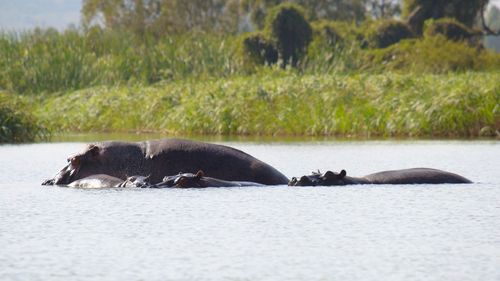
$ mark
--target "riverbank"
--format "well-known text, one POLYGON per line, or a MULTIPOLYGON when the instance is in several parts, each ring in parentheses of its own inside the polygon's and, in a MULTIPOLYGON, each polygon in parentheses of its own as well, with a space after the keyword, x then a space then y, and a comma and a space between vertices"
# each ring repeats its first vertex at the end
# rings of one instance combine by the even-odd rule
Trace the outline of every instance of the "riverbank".
POLYGON ((300 75, 295 72, 271 69, 258 75, 246 76, 234 76, 222 79, 208 79, 201 81, 190 79, 160 83, 150 86, 133 85, 123 86, 99 86, 44 98, 42 102, 35 105, 34 115, 57 132, 159 132, 175 134, 293 136, 389 137, 498 137, 500 130, 500 72, 436 74, 400 74, 300 75))

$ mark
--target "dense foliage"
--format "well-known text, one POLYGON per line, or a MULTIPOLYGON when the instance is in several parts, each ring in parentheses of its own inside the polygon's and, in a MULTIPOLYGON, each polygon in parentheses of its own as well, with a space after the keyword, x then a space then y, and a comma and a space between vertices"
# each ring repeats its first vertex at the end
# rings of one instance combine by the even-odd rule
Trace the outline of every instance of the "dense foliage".
POLYGON ((27 106, 16 97, 0 92, 0 143, 8 143, 27 142, 45 138, 47 135, 47 130, 42 127, 31 114, 27 106))
POLYGON ((386 20, 375 23, 368 35, 369 40, 369 44, 373 47, 378 48, 385 48, 394 44, 402 40, 414 37, 414 35, 409 26, 405 23, 400 21, 394 20, 386 20))
POLYGON ((266 30, 275 45, 279 55, 279 59, 283 60, 283 65, 291 64, 293 67, 297 64, 299 60, 305 52, 308 45, 312 39, 312 28, 306 19, 300 6, 289 4, 281 4, 272 9, 266 19, 266 30))
MULTIPOLYGON (((169 36, 158 39, 150 38, 143 40, 130 33, 93 28, 87 32, 69 30, 62 33, 53 30, 26 32, 18 34, 0 34, 0 88, 14 93, 27 94, 53 93, 81 89, 99 85, 150 84, 181 80, 218 78, 259 73, 262 69, 247 65, 247 61, 240 51, 242 37, 235 36, 201 33, 189 33, 181 35, 169 36)), ((338 22, 331 23, 343 38, 342 46, 332 46, 319 32, 314 35, 314 41, 297 65, 297 71, 308 74, 375 72, 384 71, 381 67, 411 73, 426 71, 441 73, 449 71, 484 70, 500 70, 499 56, 482 49, 472 48, 466 44, 456 43, 442 39, 419 38, 411 41, 414 46, 404 41, 378 51, 375 59, 370 60, 373 50, 360 48, 365 39, 361 36, 362 32, 352 25, 338 22)))
POLYGON ((416 31, 421 31, 424 23, 426 19, 453 18, 471 28, 476 21, 481 10, 481 2, 483 1, 488 2, 488 0, 403 0, 404 5, 403 16, 406 18, 412 17, 410 20, 414 26, 413 26, 416 31))
POLYGON ((64 96, 49 98, 38 110, 39 116, 65 131, 157 131, 187 134, 266 135, 308 135, 371 136, 493 136, 500 132, 500 98, 499 73, 473 73, 434 75, 389 74, 325 75, 299 75, 292 72, 268 69, 257 75, 198 81, 181 81, 150 87, 137 86, 127 87, 97 87, 74 92, 64 96))
POLYGON ((462 41, 470 39, 475 35, 475 32, 464 25, 460 23, 453 19, 445 18, 437 20, 430 20, 426 22, 425 33, 426 36, 432 36, 441 35, 445 37, 450 40, 457 41, 462 41))
POLYGON ((60 32, 52 29, 0 34, 0 113, 0 142, 28 141, 46 136, 45 124, 60 131, 161 131, 185 134, 319 135, 366 136, 500 136, 499 91, 500 56, 483 48, 466 20, 458 22, 471 11, 456 11, 463 1, 441 1, 408 0, 406 8, 417 5, 406 21, 387 20, 359 22, 356 5, 370 3, 373 9, 363 10, 363 14, 383 18, 397 12, 397 3, 391 0, 350 1, 342 0, 215 0, 201 1, 132 0, 85 0, 83 10, 85 26, 81 29, 70 29, 60 32), (348 22, 327 20, 339 11, 315 8, 352 6, 343 13, 348 22), (417 21, 428 19, 424 36, 410 27, 417 21), (260 22, 249 23, 248 15, 260 17, 260 22), (241 32, 257 26, 263 29, 251 33, 241 32), (428 7, 434 7, 432 14, 426 14, 428 7), (261 24, 265 15, 267 24, 261 24), (446 15, 453 19, 440 19, 446 15))
POLYGON ((256 32, 254 33, 250 33, 243 38, 243 49, 245 53, 244 55, 257 64, 262 65, 268 65, 275 64, 278 60, 278 52, 275 47, 270 41, 263 33, 256 32))
POLYGON ((313 22, 312 25, 314 37, 319 38, 324 41, 327 45, 332 46, 336 46, 342 44, 344 40, 343 36, 339 30, 340 28, 335 22, 329 21, 320 21, 316 22, 313 22))

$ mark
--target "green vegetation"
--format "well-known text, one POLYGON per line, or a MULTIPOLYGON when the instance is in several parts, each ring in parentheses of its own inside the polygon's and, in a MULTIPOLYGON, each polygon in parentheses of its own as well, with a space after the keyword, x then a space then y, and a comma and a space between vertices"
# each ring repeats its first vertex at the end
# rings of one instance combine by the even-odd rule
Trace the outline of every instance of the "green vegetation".
POLYGON ((19 98, 0 92, 0 143, 25 142, 33 141, 37 139, 44 139, 48 136, 47 131, 44 127, 37 123, 35 118, 29 112, 28 107, 19 98))
MULTIPOLYGON (((0 35, 0 89, 25 95, 49 94, 74 90, 103 85, 149 85, 181 80, 226 79, 233 76, 255 75, 265 71, 267 67, 257 67, 247 64, 245 56, 241 54, 241 38, 247 35, 236 36, 201 33, 190 33, 166 37, 159 39, 150 38, 142 39, 125 32, 118 32, 94 28, 86 32, 71 30, 61 33, 51 30, 0 35)), ((355 33, 356 27, 343 23, 334 23, 343 39, 343 43, 333 45, 317 34, 305 55, 297 64, 297 71, 304 74, 356 74, 360 72, 376 74, 390 69, 408 73, 420 73, 424 71, 432 73, 442 73, 450 71, 500 71, 499 56, 484 50, 471 47, 464 43, 426 37, 412 41, 404 40, 387 48, 376 50, 362 48, 364 40, 361 32, 355 33), (381 67, 388 65, 387 70, 381 67)))
POLYGON ((415 73, 442 73, 470 71, 490 71, 498 73, 500 64, 500 55, 489 52, 485 52, 474 47, 469 46, 468 42, 455 42, 448 40, 442 36, 432 36, 417 40, 404 40, 399 43, 384 49, 374 50, 367 50, 365 59, 373 65, 373 67, 379 66, 380 71, 391 71, 406 72, 410 69, 415 73))
POLYGON ((258 65, 268 65, 275 64, 278 60, 278 52, 275 47, 265 35, 259 32, 253 32, 255 33, 250 33, 243 38, 242 42, 243 46, 244 56, 248 58, 250 62, 254 63, 258 65))
POLYGON ((289 64, 295 67, 305 52, 312 38, 312 28, 304 16, 304 13, 300 6, 291 4, 282 4, 271 9, 267 18, 266 19, 266 30, 269 36, 274 43, 278 52, 279 57, 283 62, 283 66, 289 64))
POLYGON ((403 17, 408 20, 409 23, 417 34, 421 33, 425 21, 429 19, 452 18, 464 24, 469 27, 473 26, 477 19, 477 15, 481 12, 482 2, 488 3, 488 0, 431 0, 433 1, 425 0, 403 0, 403 17))
POLYGON ((400 21, 394 20, 383 20, 385 21, 380 21, 375 24, 368 33, 368 37, 369 43, 372 47, 377 48, 385 48, 394 44, 395 44, 404 39, 408 39, 414 37, 413 33, 410 28, 406 23, 400 21))
POLYGON ((457 41, 462 41, 467 40, 474 36, 475 32, 459 22, 453 19, 447 18, 443 18, 436 20, 429 20, 424 24, 426 25, 425 30, 425 36, 432 36, 441 35, 445 37, 450 40, 457 41))
POLYGON ((368 11, 363 0, 300 0, 305 8, 279 0, 212 1, 196 0, 191 1, 171 0, 131 1, 117 0, 101 5, 102 0, 84 0, 83 8, 84 27, 60 32, 52 29, 0 34, 0 108, 1 142, 29 140, 47 136, 47 127, 59 132, 105 131, 110 132, 145 131, 184 134, 322 136, 500 136, 499 96, 500 56, 485 49, 469 25, 483 7, 476 0, 468 2, 463 0, 443 1, 405 0, 404 22, 388 18, 400 10, 396 2, 373 0, 368 11), (383 20, 362 20, 370 14, 383 20), (92 25, 101 17, 104 27, 92 25), (241 32, 253 28, 262 28, 252 33, 241 32), (476 12, 458 9, 467 6, 476 12), (348 19, 343 22, 330 19, 348 19))
POLYGON ((295 72, 275 69, 264 71, 258 75, 196 81, 180 81, 148 87, 136 86, 97 87, 74 92, 62 96, 49 98, 38 110, 38 115, 52 125, 66 131, 159 131, 188 134, 263 135, 320 135, 365 136, 494 136, 500 129, 500 73, 471 73, 415 76, 410 74, 300 75, 295 72))
POLYGON ((21 94, 49 93, 84 88, 96 85, 110 85, 122 83, 143 83, 148 84, 161 81, 191 77, 216 76, 223 77, 233 74, 238 69, 242 71, 241 60, 235 58, 236 37, 217 35, 203 35, 192 33, 163 38, 159 40, 138 38, 129 33, 108 31, 95 28, 85 33, 72 30, 61 33, 52 30, 0 35, 0 88, 21 94))

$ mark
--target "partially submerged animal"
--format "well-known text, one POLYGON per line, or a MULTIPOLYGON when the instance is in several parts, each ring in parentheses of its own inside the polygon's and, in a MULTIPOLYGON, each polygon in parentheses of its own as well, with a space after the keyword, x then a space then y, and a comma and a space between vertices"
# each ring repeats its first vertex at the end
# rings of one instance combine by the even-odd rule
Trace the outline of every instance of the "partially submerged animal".
POLYGON ((254 186, 263 186, 262 184, 254 182, 240 181, 228 181, 210 177, 205 176, 204 172, 200 169, 196 174, 190 173, 180 173, 177 175, 164 177, 163 181, 150 187, 162 188, 166 187, 185 188, 193 188, 216 187, 231 187, 254 186))
POLYGON ((106 188, 119 187, 123 188, 128 187, 138 187, 142 188, 150 186, 149 177, 139 176, 134 176, 128 177, 125 181, 119 178, 104 174, 96 174, 74 181, 66 186, 72 187, 83 188, 106 188))
POLYGON ((294 177, 288 184, 290 186, 327 186, 340 185, 363 184, 442 184, 449 183, 453 184, 462 183, 472 183, 469 179, 456 174, 436 169, 426 168, 413 168, 407 169, 385 171, 371 174, 361 177, 349 177, 344 169, 339 173, 328 171, 323 174, 319 172, 303 176, 298 179, 294 177))
POLYGON ((104 174, 125 180, 128 175, 150 175, 151 182, 160 182, 165 175, 171 175, 180 171, 195 171, 202 170, 219 179, 234 181, 250 181, 268 185, 287 184, 288 178, 271 166, 237 149, 221 145, 177 139, 164 139, 153 141, 147 141, 135 143, 111 141, 91 144, 82 152, 68 158, 68 164, 51 179, 44 181, 42 185, 66 185, 92 175, 104 174))

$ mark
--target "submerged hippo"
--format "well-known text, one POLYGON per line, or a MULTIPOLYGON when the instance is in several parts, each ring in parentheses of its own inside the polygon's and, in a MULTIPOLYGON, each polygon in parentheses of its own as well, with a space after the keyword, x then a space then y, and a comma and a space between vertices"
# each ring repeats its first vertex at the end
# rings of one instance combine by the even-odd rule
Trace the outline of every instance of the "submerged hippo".
POLYGON ((43 185, 65 185, 82 178, 98 174, 106 174, 124 180, 130 175, 150 175, 150 181, 154 183, 162 181, 164 175, 171 175, 183 171, 195 171, 202 170, 214 177, 226 180, 237 181, 249 181, 269 185, 287 184, 288 180, 284 175, 269 165, 239 150, 227 146, 177 139, 162 139, 164 140, 147 141, 134 143, 113 141, 97 143, 88 145, 84 151, 68 158, 68 164, 53 178, 45 181, 43 185))
POLYGON ((125 181, 119 178, 111 176, 104 174, 96 174, 72 182, 68 185, 69 187, 88 188, 101 188, 124 187, 139 187, 141 188, 148 187, 152 184, 149 181, 148 177, 140 176, 136 176, 128 177, 125 181))
POLYGON ((162 188, 166 187, 185 188, 193 188, 216 187, 231 187, 254 186, 262 186, 264 185, 255 182, 241 181, 227 181, 215 178, 205 176, 203 171, 199 170, 196 174, 188 173, 181 173, 177 175, 173 176, 168 176, 164 178, 162 182, 154 185, 152 187, 162 188))
POLYGON ((465 183, 472 183, 468 179, 456 174, 436 169, 426 168, 412 168, 408 169, 385 171, 367 175, 363 177, 352 177, 346 176, 346 171, 342 169, 340 173, 336 173, 329 171, 323 174, 318 172, 308 176, 302 176, 300 179, 294 178, 287 184, 291 186, 325 186, 340 185, 363 184, 424 184, 465 183))

